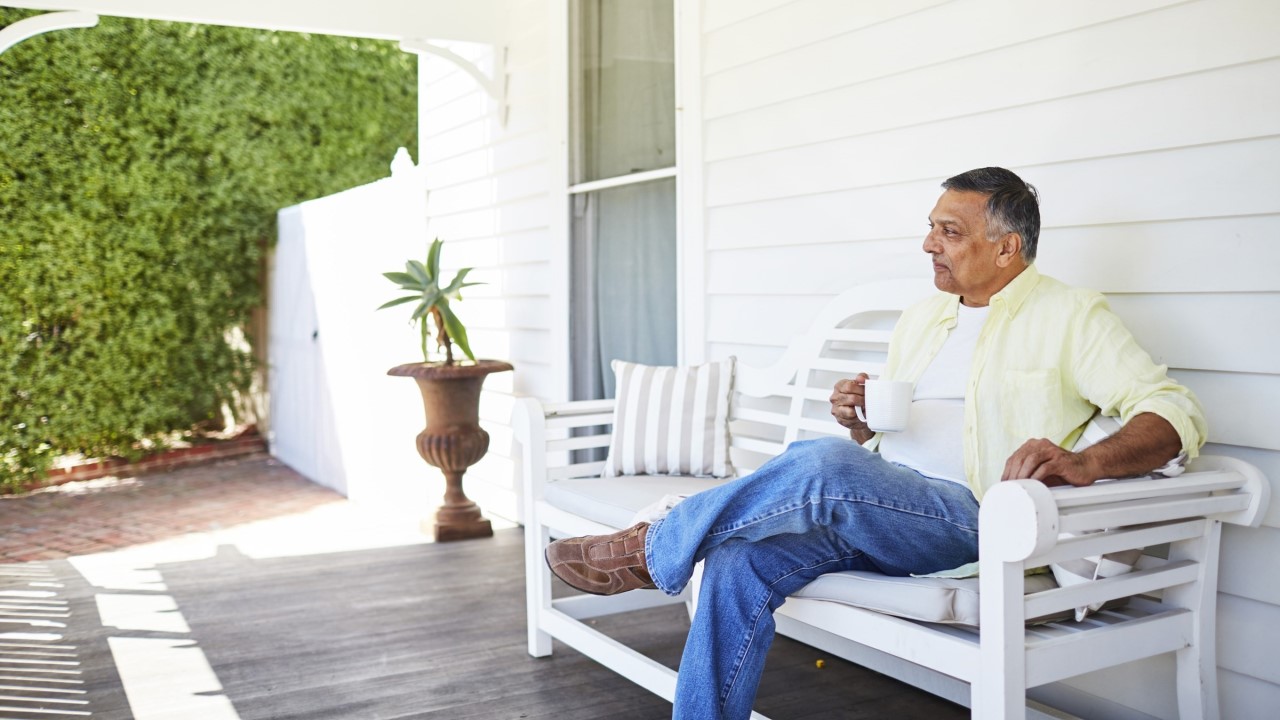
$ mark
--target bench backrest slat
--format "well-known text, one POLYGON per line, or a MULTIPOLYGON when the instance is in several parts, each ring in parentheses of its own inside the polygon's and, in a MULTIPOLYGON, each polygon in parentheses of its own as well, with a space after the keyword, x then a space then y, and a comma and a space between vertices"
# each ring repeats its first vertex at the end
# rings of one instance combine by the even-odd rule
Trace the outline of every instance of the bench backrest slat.
POLYGON ((901 279, 861 285, 834 298, 803 334, 795 337, 778 361, 765 369, 741 364, 737 370, 734 399, 731 408, 733 460, 741 472, 749 471, 795 440, 823 436, 847 436, 847 432, 831 419, 829 401, 835 382, 864 372, 874 377, 882 374, 892 327, 903 309, 937 291, 927 279, 901 279))

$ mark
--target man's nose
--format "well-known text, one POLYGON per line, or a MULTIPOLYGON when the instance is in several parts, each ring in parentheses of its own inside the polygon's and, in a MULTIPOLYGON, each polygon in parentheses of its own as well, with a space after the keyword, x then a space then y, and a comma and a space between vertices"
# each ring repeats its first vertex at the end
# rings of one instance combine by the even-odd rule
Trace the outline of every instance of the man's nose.
POLYGON ((923 251, 929 254, 936 254, 941 251, 941 244, 936 238, 933 229, 925 236, 922 246, 923 251))

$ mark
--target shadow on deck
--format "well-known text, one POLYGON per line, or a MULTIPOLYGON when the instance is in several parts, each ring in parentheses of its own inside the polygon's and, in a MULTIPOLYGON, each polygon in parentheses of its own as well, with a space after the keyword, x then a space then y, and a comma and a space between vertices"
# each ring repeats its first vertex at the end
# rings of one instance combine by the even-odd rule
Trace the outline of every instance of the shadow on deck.
MULTIPOLYGON (((357 506, 267 458, 251 458, 153 476, 71 485, 0 501, 0 718, 88 720, 390 719, 395 718, 580 720, 669 717, 672 706, 559 643, 548 659, 526 655, 522 532, 502 529, 491 539, 432 545, 402 518, 357 506)), ((781 637, 771 650, 756 708, 774 718, 967 718, 965 709, 781 637)), ((598 619, 596 627, 670 667, 678 665, 689 620, 682 606, 598 619)))
MULTIPOLYGON (((15 711, 41 709, 29 717, 106 719, 180 717, 208 720, 308 718, 554 718, 558 720, 668 717, 670 705, 562 645, 550 658, 534 659, 526 655, 521 532, 505 529, 489 540, 254 559, 225 544, 213 558, 135 568, 135 577, 108 590, 90 583, 70 560, 1 566, 0 591, 48 592, 44 614, 68 617, 29 618, 55 625, 17 627, 15 618, 0 627, 0 655, 73 664, 27 664, 12 695, 45 698, 46 703, 1 701, 7 717, 28 717, 15 711), (44 647, 46 655, 11 656, 17 645, 44 647), (83 695, 37 693, 31 688, 84 689, 83 695)), ((963 709, 832 657, 817 667, 821 652, 780 637, 771 651, 757 709, 775 718, 967 718, 963 709)), ((599 620, 597 627, 668 665, 677 665, 689 619, 677 606, 599 620)))

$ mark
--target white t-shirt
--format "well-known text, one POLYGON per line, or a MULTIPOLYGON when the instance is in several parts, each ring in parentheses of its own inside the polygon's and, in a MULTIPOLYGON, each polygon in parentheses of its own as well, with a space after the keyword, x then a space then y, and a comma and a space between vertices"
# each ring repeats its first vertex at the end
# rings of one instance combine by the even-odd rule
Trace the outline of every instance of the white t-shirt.
POLYGON ((954 481, 966 485, 963 448, 964 398, 978 338, 990 307, 969 307, 960 303, 958 307, 957 323, 935 357, 915 385, 908 427, 902 432, 883 434, 879 447, 880 454, 887 460, 910 467, 927 476, 954 481))

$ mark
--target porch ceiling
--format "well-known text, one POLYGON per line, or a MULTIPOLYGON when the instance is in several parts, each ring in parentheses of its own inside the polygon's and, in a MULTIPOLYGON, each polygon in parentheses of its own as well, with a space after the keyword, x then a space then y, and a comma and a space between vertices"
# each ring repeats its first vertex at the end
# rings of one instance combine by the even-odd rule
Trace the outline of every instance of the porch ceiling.
POLYGON ((80 10, 100 15, 372 38, 392 40, 419 39, 456 40, 495 44, 502 7, 501 0, 365 0, 357 3, 341 0, 213 0, 177 3, 167 0, 4 0, 3 5, 14 7, 47 10, 80 10))

